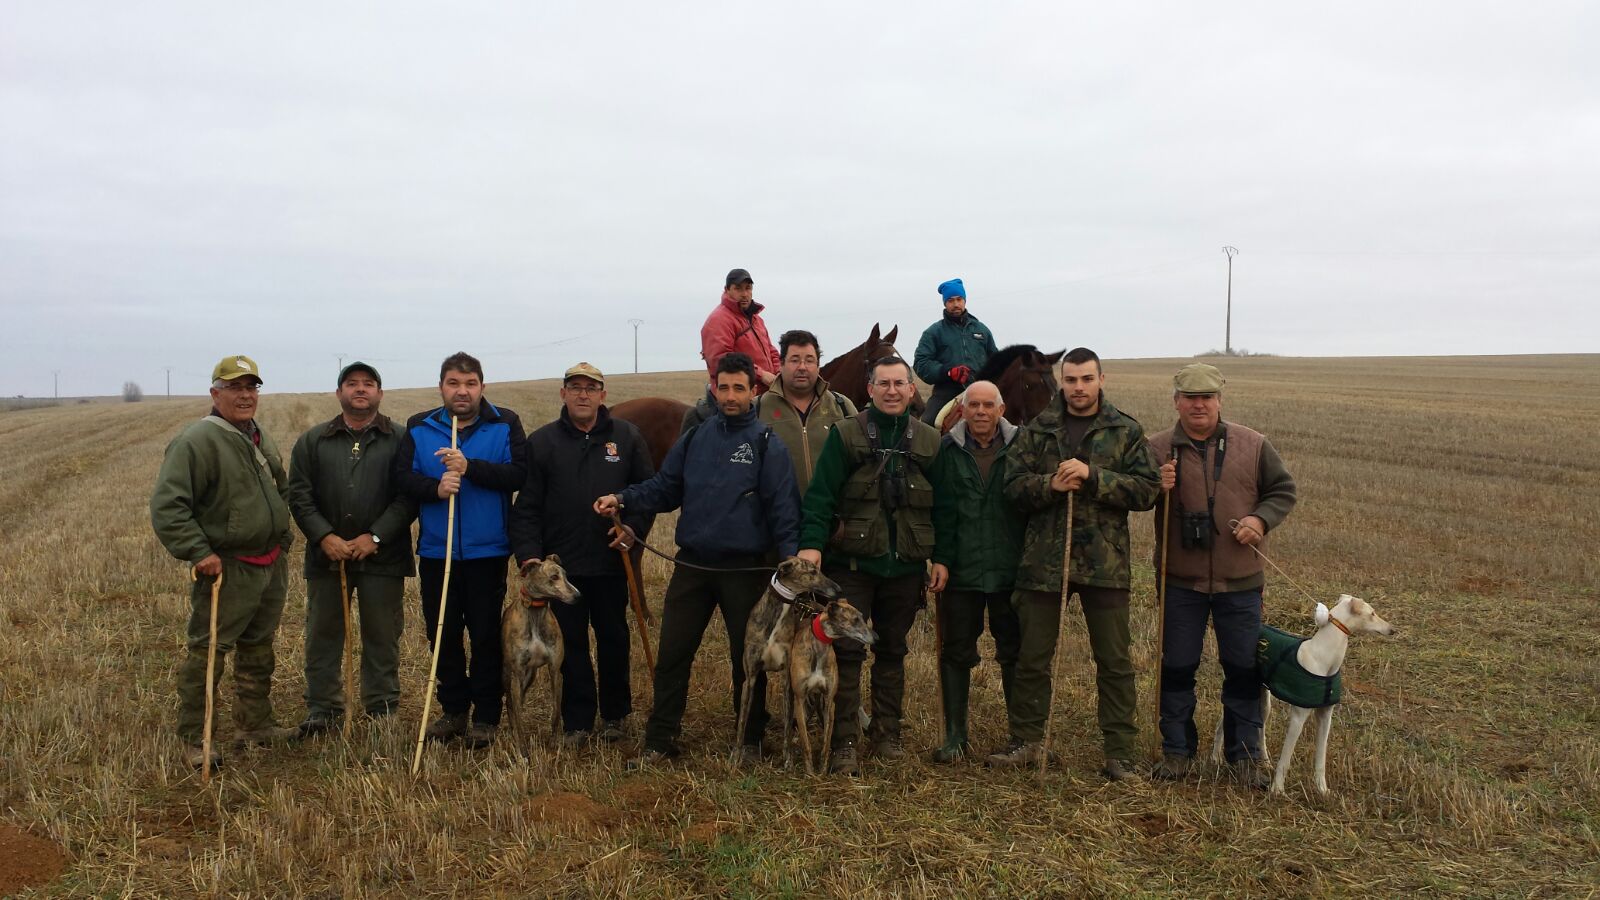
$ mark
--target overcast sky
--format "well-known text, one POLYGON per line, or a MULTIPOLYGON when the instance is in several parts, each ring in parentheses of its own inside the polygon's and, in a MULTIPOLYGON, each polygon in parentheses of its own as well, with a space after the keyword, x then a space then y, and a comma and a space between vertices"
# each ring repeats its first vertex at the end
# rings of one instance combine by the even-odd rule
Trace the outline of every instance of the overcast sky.
POLYGON ((850 3, 46 3, 0 0, 0 395, 49 396, 56 368, 62 395, 115 393, 126 379, 160 394, 170 365, 175 393, 200 393, 221 354, 254 355, 272 390, 331 390, 339 355, 375 361, 390 387, 436 383, 438 360, 460 348, 482 357, 490 381, 554 376, 581 358, 613 371, 631 371, 635 317, 643 371, 697 367, 699 328, 731 266, 750 268, 772 332, 809 326, 832 352, 857 343, 875 320, 901 324, 903 353, 941 312, 935 285, 962 276, 972 308, 1003 344, 1089 345, 1108 357, 1187 355, 1223 345, 1227 244, 1235 245, 1233 345, 1294 356, 1600 351, 1600 8, 1591 3, 1154 4, 850 3))

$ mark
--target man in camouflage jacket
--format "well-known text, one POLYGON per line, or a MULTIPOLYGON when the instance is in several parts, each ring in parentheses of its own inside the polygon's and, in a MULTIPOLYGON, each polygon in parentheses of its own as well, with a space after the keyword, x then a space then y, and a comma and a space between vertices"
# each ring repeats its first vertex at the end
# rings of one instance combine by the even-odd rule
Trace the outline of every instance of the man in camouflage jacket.
POLYGON ((1098 717, 1104 740, 1107 779, 1118 781, 1133 777, 1136 693, 1132 663, 1129 615, 1130 559, 1128 511, 1151 509, 1160 490, 1157 467, 1139 423, 1104 400, 1099 358, 1090 350, 1078 347, 1062 357, 1060 394, 1015 440, 1006 477, 1006 494, 1017 511, 1028 519, 1012 600, 1021 625, 1022 646, 1016 669, 1010 716, 1011 743, 988 759, 991 766, 1037 765, 1051 697, 1051 669, 1062 612, 1064 521, 1069 493, 1075 494, 1071 568, 1068 591, 1080 597, 1097 673, 1098 717))

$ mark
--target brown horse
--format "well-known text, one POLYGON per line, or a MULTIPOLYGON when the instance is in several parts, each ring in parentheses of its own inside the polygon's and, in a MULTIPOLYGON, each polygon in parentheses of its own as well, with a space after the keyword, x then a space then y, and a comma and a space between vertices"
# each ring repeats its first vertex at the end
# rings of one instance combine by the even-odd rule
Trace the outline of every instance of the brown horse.
POLYGON ((645 397, 624 401, 609 409, 613 417, 630 422, 638 428, 650 449, 653 467, 659 471, 668 452, 678 437, 681 424, 689 406, 674 399, 659 397, 645 397))
MULTIPOLYGON (((897 324, 885 335, 880 334, 880 324, 875 323, 868 337, 864 342, 836 357, 820 368, 820 376, 829 383, 830 387, 847 397, 860 409, 868 406, 867 379, 871 363, 886 356, 902 357, 894 345, 898 332, 897 324)), ((919 418, 926 406, 919 390, 915 392, 910 409, 912 415, 919 418)))
MULTIPOLYGON (((974 381, 990 381, 998 387, 1005 406, 1005 419, 1016 425, 1025 425, 1045 409, 1058 387, 1053 368, 1066 351, 1049 354, 1041 353, 1035 345, 1019 344, 1006 347, 996 352, 974 376, 974 381)), ((946 433, 963 417, 959 395, 952 403, 950 410, 940 422, 940 431, 946 433)))

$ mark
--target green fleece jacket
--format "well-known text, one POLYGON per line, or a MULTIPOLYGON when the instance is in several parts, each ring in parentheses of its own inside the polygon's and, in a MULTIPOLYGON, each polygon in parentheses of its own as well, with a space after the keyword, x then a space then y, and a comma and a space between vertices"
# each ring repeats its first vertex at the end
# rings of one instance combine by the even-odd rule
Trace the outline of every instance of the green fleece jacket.
POLYGON ((276 545, 286 549, 291 545, 290 514, 286 501, 287 479, 278 449, 264 430, 259 431, 259 447, 237 428, 215 414, 190 424, 168 445, 150 502, 153 529, 171 556, 193 564, 214 553, 226 558, 264 554, 276 545))
MULTIPOLYGON (((803 513, 799 549, 824 550, 825 564, 842 566, 878 577, 894 577, 926 571, 926 560, 901 558, 895 553, 894 518, 889 516, 890 535, 889 542, 890 550, 877 557, 855 557, 827 550, 834 528, 834 518, 841 504, 843 487, 852 473, 847 449, 836 427, 829 431, 803 500, 803 513)), ((914 427, 910 415, 889 416, 869 406, 869 414, 877 424, 883 447, 898 447, 905 427, 914 427)))

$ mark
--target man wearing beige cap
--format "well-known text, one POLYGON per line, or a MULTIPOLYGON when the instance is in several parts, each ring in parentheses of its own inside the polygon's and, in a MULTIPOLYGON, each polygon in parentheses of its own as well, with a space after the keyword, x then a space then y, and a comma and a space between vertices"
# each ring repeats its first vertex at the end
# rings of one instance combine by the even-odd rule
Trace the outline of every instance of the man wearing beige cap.
MULTIPOLYGON (((256 363, 247 356, 228 356, 213 367, 210 414, 186 427, 167 447, 150 504, 153 528, 164 547, 176 558, 191 564, 197 577, 191 591, 191 613, 187 630, 187 653, 176 678, 179 698, 178 733, 186 745, 186 760, 196 768, 208 765, 201 748, 206 706, 206 677, 213 584, 222 579, 217 605, 216 672, 222 674, 227 654, 234 653, 236 743, 243 745, 271 743, 293 736, 296 729, 276 727, 269 695, 275 664, 274 641, 286 595, 286 553, 291 541, 285 474, 277 446, 255 420, 262 381, 256 363)), ((208 764, 218 766, 221 757, 214 750, 208 764)))
POLYGON ((1296 503, 1295 483, 1266 436, 1220 417, 1223 376, 1215 366, 1193 363, 1180 369, 1174 379, 1174 403, 1178 425, 1150 437, 1151 449, 1160 462, 1162 493, 1154 515, 1157 564, 1167 546, 1166 599, 1159 703, 1163 758, 1153 775, 1173 781, 1187 776, 1199 740, 1194 722, 1195 684, 1207 618, 1213 621, 1222 669, 1223 730, 1226 756, 1241 784, 1266 788, 1271 778, 1263 760, 1260 688, 1255 666, 1255 649, 1262 620, 1263 562, 1253 548, 1265 546, 1267 534, 1281 525, 1296 503), (1169 517, 1161 504, 1176 503, 1169 517))
MULTIPOLYGON (((565 745, 575 749, 585 746, 595 733, 596 715, 600 719, 599 739, 609 743, 621 740, 632 707, 627 582, 618 550, 627 542, 609 521, 592 515, 592 498, 621 491, 654 475, 648 445, 634 424, 612 417, 605 404, 604 373, 583 361, 565 371, 560 394, 563 404, 559 417, 528 436, 529 472, 512 510, 509 525, 512 550, 520 567, 555 554, 582 598, 572 604, 551 604, 565 643, 561 705, 565 745), (593 628, 598 678, 589 653, 589 631, 593 628)), ((647 536, 654 517, 629 508, 622 513, 623 522, 639 535, 647 536)))

